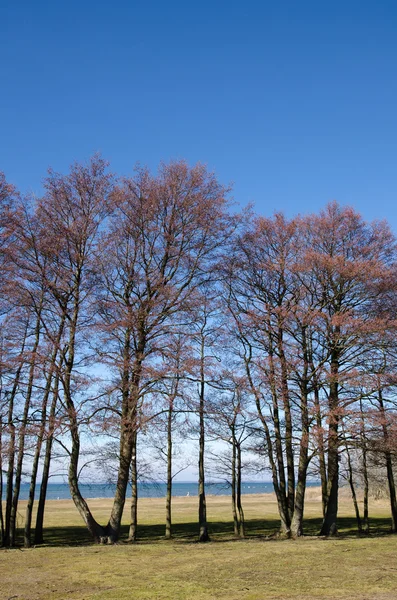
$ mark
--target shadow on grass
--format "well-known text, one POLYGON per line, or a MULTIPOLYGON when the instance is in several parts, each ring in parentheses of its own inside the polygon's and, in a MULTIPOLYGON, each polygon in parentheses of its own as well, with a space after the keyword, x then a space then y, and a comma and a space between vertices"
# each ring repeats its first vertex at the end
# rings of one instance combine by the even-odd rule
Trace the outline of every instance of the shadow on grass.
MULTIPOLYGON (((44 531, 44 546, 59 546, 92 545, 92 539, 84 526, 47 527, 44 531)), ((275 519, 252 519, 246 521, 246 539, 275 539, 279 530, 279 521, 275 519)), ((164 538, 165 524, 143 524, 138 526, 138 543, 162 542, 169 543, 164 538)), ((233 523, 229 521, 220 521, 216 522, 209 522, 209 532, 212 541, 217 543, 221 542, 240 541, 233 536, 233 523)), ((192 543, 197 541, 198 535, 198 526, 196 522, 178 523, 173 525, 173 540, 182 543, 192 543)), ((375 518, 370 519, 370 537, 388 535, 391 530, 391 522, 389 518, 375 518)), ((339 538, 358 536, 356 519, 348 517, 338 518, 339 538)), ((304 520, 304 535, 309 536, 315 536, 319 534, 322 522, 322 518, 313 518, 304 520)), ((123 526, 120 541, 126 541, 128 534, 128 526, 123 526)))

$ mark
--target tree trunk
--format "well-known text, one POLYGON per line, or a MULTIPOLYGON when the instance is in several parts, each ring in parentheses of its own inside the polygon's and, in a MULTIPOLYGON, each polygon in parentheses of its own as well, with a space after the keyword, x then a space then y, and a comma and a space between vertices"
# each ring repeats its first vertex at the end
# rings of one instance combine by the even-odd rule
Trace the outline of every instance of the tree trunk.
POLYGON ((328 462, 329 473, 328 492, 328 499, 327 508, 320 535, 329 536, 337 535, 337 522, 338 500, 338 481, 339 471, 337 462, 338 457, 335 458, 335 451, 332 449, 331 458, 328 462))
MULTIPOLYGON (((269 376, 272 399, 274 432, 275 438, 274 442, 276 458, 275 467, 277 464, 277 496, 280 513, 281 523, 281 534, 289 537, 291 521, 287 493, 287 487, 285 477, 285 470, 283 454, 283 439, 280 420, 278 402, 278 397, 273 354, 270 349, 269 354, 270 371, 269 376)), ((269 334, 269 344, 272 344, 271 336, 269 334)), ((270 445, 269 449, 273 447, 270 445)))
POLYGON ((167 431, 167 475, 166 498, 166 518, 165 539, 171 539, 172 535, 172 514, 171 510, 172 498, 172 429, 173 407, 173 403, 171 399, 168 408, 167 431))
POLYGON ((205 470, 204 466, 205 446, 205 384, 204 361, 204 338, 202 338, 201 349, 200 382, 199 405, 199 480, 198 484, 199 502, 199 512, 198 516, 199 520, 199 542, 205 542, 209 541, 209 537, 207 521, 206 508, 205 483, 205 470))
POLYGON ((239 526, 239 522, 237 512, 236 494, 237 492, 236 470, 237 466, 236 461, 236 442, 234 432, 232 429, 232 453, 231 476, 231 490, 232 508, 234 531, 234 535, 238 538, 240 533, 239 526))
POLYGON ((338 357, 334 351, 331 361, 331 378, 329 394, 329 424, 328 447, 328 468, 327 507, 320 535, 328 536, 337 534, 338 491, 339 489, 339 439, 338 434, 339 416, 338 411, 339 407, 338 388, 338 376, 339 368, 338 357))
POLYGON ((364 498, 363 521, 363 529, 364 533, 369 534, 369 483, 367 461, 367 442, 365 429, 365 425, 362 402, 360 399, 360 411, 361 429, 360 436, 361 434, 362 457, 362 468, 364 487, 364 498))
POLYGON ((288 385, 288 369, 284 351, 283 330, 281 326, 278 327, 278 341, 277 343, 281 369, 281 393, 284 411, 285 421, 285 448, 287 468, 287 480, 288 484, 287 493, 287 502, 290 521, 294 512, 295 494, 295 472, 294 463, 293 440, 293 431, 292 418, 288 385))
POLYGON ((295 500, 293 517, 291 527, 291 535, 296 538, 303 535, 303 527, 304 505, 308 463, 309 435, 309 418, 308 407, 309 383, 308 381, 310 364, 306 325, 302 329, 302 345, 304 360, 304 368, 300 385, 301 395, 301 404, 300 408, 301 416, 301 432, 300 449, 295 500))
POLYGON ((389 434, 386 417, 386 413, 383 398, 382 388, 379 383, 378 394, 378 399, 381 415, 384 446, 385 452, 384 451, 387 474, 392 522, 392 532, 397 533, 397 508, 396 489, 393 470, 392 457, 389 446, 389 434))
POLYGON ((346 452, 348 464, 348 479, 351 491, 353 504, 355 512, 357 523, 359 533, 362 533, 362 523, 356 494, 354 482, 353 471, 350 454, 347 441, 346 442, 346 452))
MULTIPOLYGON (((70 460, 68 474, 68 479, 71 496, 76 507, 94 540, 98 543, 113 543, 118 538, 121 517, 116 530, 110 522, 106 528, 97 523, 80 491, 78 481, 80 449, 80 441, 78 417, 72 395, 72 380, 75 358, 75 347, 80 304, 80 297, 81 267, 79 267, 75 273, 76 288, 74 304, 69 326, 69 342, 67 348, 67 354, 64 358, 65 367, 62 379, 64 397, 68 415, 71 438, 71 443, 70 460)), ((116 494, 115 503, 118 493, 118 488, 116 488, 116 494)))
POLYGON ((363 499, 364 508, 363 509, 363 529, 364 533, 369 534, 369 486, 367 464, 366 456, 366 452, 364 449, 363 458, 363 478, 364 482, 363 499))
POLYGON ((242 444, 238 443, 237 448, 237 470, 236 493, 236 497, 238 514, 239 522, 239 534, 241 538, 245 538, 245 522, 243 509, 242 504, 242 495, 241 491, 242 485, 242 473, 241 450, 241 445, 242 444))
MULTIPOLYGON (((290 524, 285 492, 285 476, 283 479, 283 470, 280 476, 281 481, 284 485, 280 488, 279 473, 277 466, 281 463, 276 463, 275 457, 280 458, 279 450, 274 452, 272 440, 268 424, 265 416, 262 411, 260 397, 252 379, 250 368, 250 360, 247 356, 245 359, 246 372, 249 384, 255 400, 257 411, 265 433, 266 446, 267 454, 272 473, 272 479, 274 490, 276 496, 281 523, 280 526, 280 533, 288 537, 290 534, 290 524)), ((273 404, 275 399, 273 393, 273 404)))
POLYGON ((308 419, 304 418, 305 424, 302 429, 302 436, 300 446, 300 451, 295 498, 295 501, 293 517, 291 525, 291 535, 295 538, 303 535, 304 498, 305 499, 306 484, 308 463, 308 448, 309 440, 308 419))
POLYGON ((37 511, 34 538, 34 544, 43 544, 43 533, 44 517, 46 498, 50 469, 52 453, 53 439, 55 428, 55 418, 56 410, 59 394, 59 372, 57 372, 54 381, 54 388, 52 392, 53 395, 50 410, 48 424, 48 428, 45 451, 44 455, 43 468, 38 506, 37 511))
MULTIPOLYGON (((136 478, 136 454, 137 432, 137 410, 139 395, 139 385, 142 368, 142 359, 145 347, 145 337, 142 325, 138 347, 133 365, 131 362, 131 333, 128 327, 125 333, 123 356, 124 363, 122 376, 123 386, 122 419, 122 429, 120 439, 120 454, 116 492, 110 517, 107 527, 112 536, 110 541, 117 541, 120 533, 121 521, 125 503, 128 484, 131 476, 136 478), (135 467, 131 468, 131 460, 135 460, 135 467)), ((132 531, 132 539, 136 538, 136 532, 132 531)), ((135 523, 136 530, 136 515, 131 524, 135 523)), ((134 503, 134 491, 133 493, 132 504, 134 503)), ((133 505, 130 510, 133 511, 133 505)))
POLYGON ((138 496, 138 483, 137 460, 137 436, 135 435, 133 443, 131 462, 131 484, 132 488, 131 495, 131 520, 130 524, 128 540, 134 543, 137 539, 137 518, 138 496))
POLYGON ((306 482, 307 460, 301 457, 298 468, 299 470, 297 481, 294 512, 291 527, 291 536, 295 538, 299 537, 303 535, 304 502, 306 486, 306 482))
POLYGON ((1 414, 0 417, 0 546, 3 546, 4 534, 4 526, 3 503, 3 472, 2 455, 3 449, 2 442, 3 428, 3 424, 1 414))
POLYGON ((11 511, 10 516, 10 545, 14 547, 16 540, 16 536, 17 514, 24 457, 26 434, 29 413, 31 402, 36 365, 36 355, 40 339, 41 312, 43 299, 41 299, 38 309, 35 331, 35 337, 33 347, 31 352, 31 356, 27 388, 23 413, 19 435, 18 454, 16 469, 11 511))
MULTIPOLYGON (((41 421, 33 460, 31 477, 28 500, 26 508, 24 535, 24 547, 31 547, 31 526, 38 469, 47 421, 47 411, 48 403, 51 392, 51 386, 53 381, 59 347, 63 331, 65 320, 65 314, 61 321, 51 358, 44 391, 41 408, 41 421)), ((42 544, 44 510, 45 496, 42 502, 41 514, 42 516, 38 534, 42 544)), ((56 401, 58 394, 58 383, 56 383, 56 392, 54 408, 50 410, 50 421, 53 425, 56 406, 56 401)), ((45 483, 45 491, 46 493, 49 471, 49 459, 48 457, 47 479, 45 483)))
POLYGON ((392 459, 390 451, 386 451, 385 456, 386 465, 387 471, 387 475, 389 491, 390 502, 392 521, 392 530, 394 533, 397 532, 397 509, 396 490, 393 471, 392 459))
POLYGON ((319 395, 319 385, 318 387, 317 379, 314 374, 314 365, 311 363, 313 375, 313 379, 314 403, 316 415, 317 436, 318 444, 319 468, 321 484, 322 508, 323 518, 325 517, 328 498, 328 493, 327 491, 328 485, 324 445, 324 438, 322 424, 322 419, 319 395))
POLYGON ((9 442, 8 458, 7 483, 5 517, 5 522, 3 542, 4 546, 9 545, 11 541, 11 517, 13 492, 14 470, 16 447, 16 432, 14 422, 14 404, 19 384, 21 374, 24 363, 24 355, 27 336, 27 332, 29 323, 27 323, 23 338, 19 364, 15 376, 13 386, 8 399, 8 410, 7 425, 10 437, 9 442))

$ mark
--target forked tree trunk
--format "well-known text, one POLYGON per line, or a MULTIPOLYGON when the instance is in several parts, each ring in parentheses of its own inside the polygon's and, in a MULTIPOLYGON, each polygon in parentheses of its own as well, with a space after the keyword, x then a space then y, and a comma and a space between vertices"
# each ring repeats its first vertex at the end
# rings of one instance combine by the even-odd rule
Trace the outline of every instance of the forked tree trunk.
MULTIPOLYGON (((127 400, 123 404, 122 430, 120 437, 120 449, 118 475, 112 509, 109 520, 106 526, 101 526, 94 518, 85 500, 80 493, 78 482, 78 463, 80 452, 80 441, 77 418, 74 403, 71 395, 70 384, 71 364, 73 360, 69 349, 69 361, 66 361, 67 368, 63 384, 68 413, 72 443, 69 472, 69 486, 73 500, 88 529, 94 540, 98 543, 112 544, 118 541, 120 535, 121 523, 126 497, 126 493, 131 471, 131 462, 136 440, 136 415, 140 376, 142 369, 142 362, 141 358, 137 359, 132 369, 132 373, 127 400)), ((138 347, 137 356, 142 357, 144 349, 144 340, 142 348, 138 347)), ((69 348, 75 347, 70 343, 69 348)))
MULTIPOLYGON (((123 385, 122 416, 122 429, 120 439, 120 454, 116 490, 111 513, 106 529, 109 536, 108 542, 112 543, 118 540, 121 528, 121 521, 125 504, 127 489, 130 478, 137 480, 136 464, 137 418, 138 391, 142 367, 142 357, 144 353, 145 343, 145 338, 142 330, 134 363, 131 365, 131 331, 127 328, 125 332, 123 355, 124 366, 122 375, 123 385)), ((131 540, 136 538, 136 514, 131 522, 133 526, 130 530, 131 540), (135 522, 135 533, 133 530, 135 522)), ((137 487, 132 497, 131 513, 134 509, 133 505, 137 500, 137 487)))

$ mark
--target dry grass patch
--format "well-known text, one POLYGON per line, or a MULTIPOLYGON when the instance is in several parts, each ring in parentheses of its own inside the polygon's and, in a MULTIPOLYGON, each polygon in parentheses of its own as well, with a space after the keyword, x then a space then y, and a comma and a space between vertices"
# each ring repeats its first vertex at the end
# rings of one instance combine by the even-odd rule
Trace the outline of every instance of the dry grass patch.
MULTIPOLYGON (((344 499, 341 503, 342 536, 334 541, 310 537, 295 541, 270 539, 264 535, 275 531, 278 523, 275 501, 271 495, 244 496, 244 506, 248 524, 247 540, 233 540, 229 497, 208 497, 208 504, 213 542, 202 545, 193 541, 197 533, 196 516, 197 498, 174 498, 174 513, 176 538, 169 542, 163 540, 164 499, 140 499, 140 542, 134 545, 121 544, 114 547, 85 545, 89 540, 71 501, 49 501, 46 519, 46 537, 48 546, 27 550, 1 550, 0 555, 0 599, 27 600, 68 599, 72 600, 177 599, 225 599, 264 600, 268 599, 303 600, 328 599, 391 600, 396 598, 397 580, 397 546, 395 536, 386 535, 389 521, 387 503, 379 502, 371 507, 374 536, 360 538, 355 535, 350 500, 344 499), (68 541, 79 545, 65 545, 68 541)), ((320 520, 320 503, 308 495, 306 528, 311 534, 317 530, 320 520)), ((109 512, 110 500, 90 500, 97 518, 105 522, 109 512)))

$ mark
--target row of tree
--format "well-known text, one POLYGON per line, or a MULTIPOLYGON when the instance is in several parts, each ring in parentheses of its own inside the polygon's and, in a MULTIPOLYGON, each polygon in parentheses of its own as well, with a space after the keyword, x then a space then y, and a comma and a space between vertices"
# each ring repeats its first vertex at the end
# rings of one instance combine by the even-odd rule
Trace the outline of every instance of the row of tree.
POLYGON ((386 222, 367 223, 354 210, 332 203, 318 214, 286 219, 281 213, 267 219, 251 212, 232 213, 227 190, 201 165, 190 168, 184 161, 161 165, 156 176, 139 167, 131 178, 120 179, 109 173, 106 161, 95 155, 88 164, 74 164, 67 176, 49 172, 41 199, 23 198, 2 174, 0 178, 0 496, 6 499, 0 507, 1 543, 8 546, 16 543, 18 504, 23 477, 31 481, 23 528, 25 547, 33 543, 32 522, 36 485, 41 482, 33 542, 42 542, 46 492, 53 459, 60 451, 67 455, 69 488, 74 502, 94 540, 109 543, 118 540, 129 481, 132 485, 130 540, 136 539, 139 450, 155 434, 167 465, 166 538, 172 535, 171 507, 175 434, 179 427, 195 428, 198 439, 200 541, 207 540, 204 461, 207 436, 224 441, 228 456, 218 455, 219 471, 226 469, 231 484, 235 534, 244 536, 244 517, 241 498, 242 449, 256 450, 260 461, 271 473, 283 534, 296 537, 303 533, 304 500, 308 474, 320 479, 324 519, 321 534, 336 534, 341 460, 346 467, 360 529, 368 528, 368 471, 375 456, 387 482, 394 532, 397 527, 397 509, 393 470, 395 448, 396 252, 396 241, 386 222), (92 435, 99 441, 90 461, 106 464, 104 453, 112 457, 116 487, 108 524, 98 524, 80 490, 79 481, 92 435), (361 517, 355 486, 356 469, 360 470, 364 484, 364 513, 361 517))

